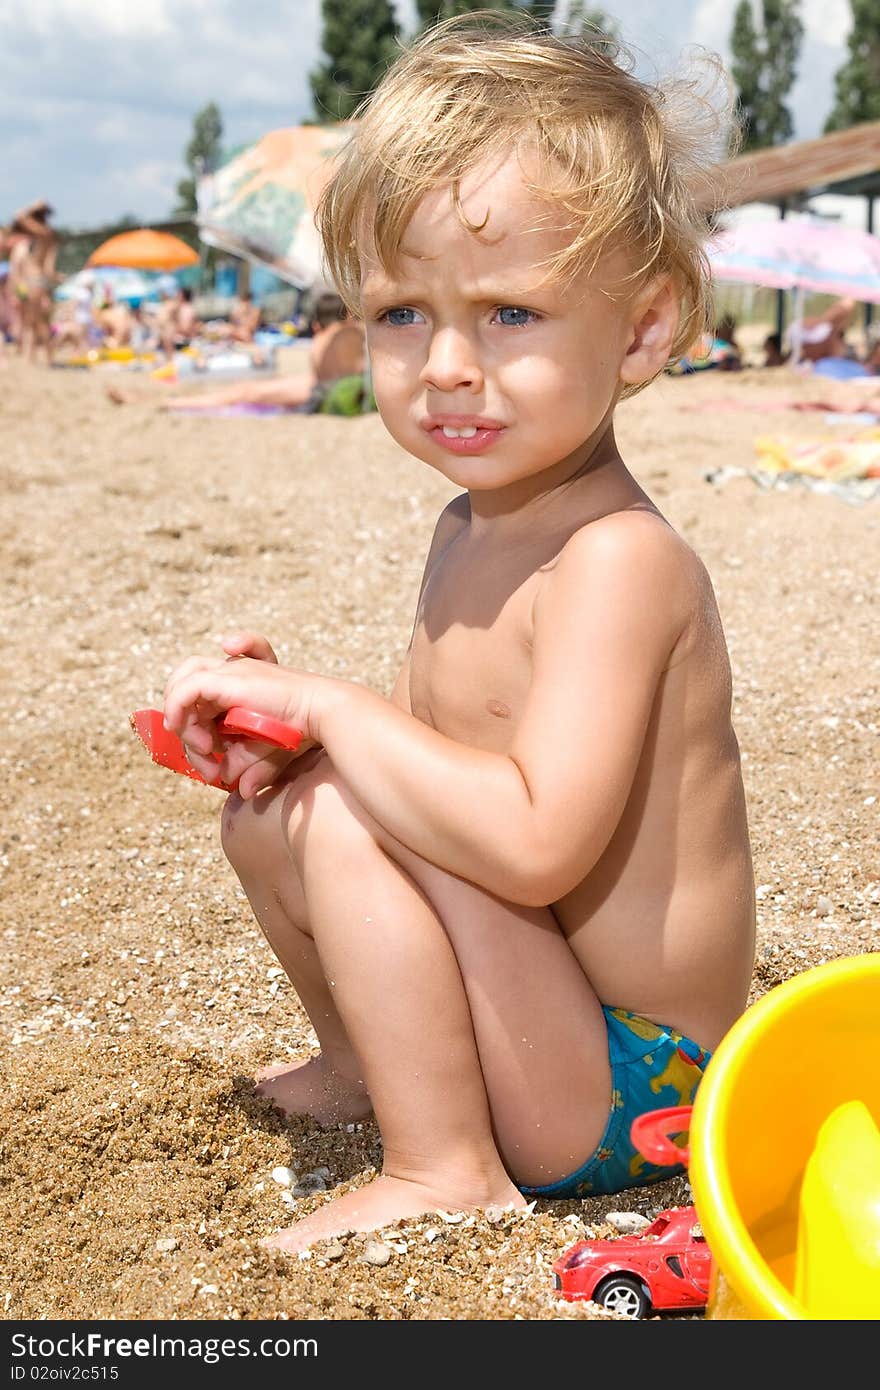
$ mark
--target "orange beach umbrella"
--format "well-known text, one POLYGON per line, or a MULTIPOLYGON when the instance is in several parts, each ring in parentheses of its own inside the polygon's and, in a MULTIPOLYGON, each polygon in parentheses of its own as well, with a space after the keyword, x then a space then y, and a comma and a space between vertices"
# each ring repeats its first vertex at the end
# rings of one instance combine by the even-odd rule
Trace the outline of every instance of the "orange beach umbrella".
POLYGON ((116 266, 146 270, 158 270, 171 271, 197 264, 199 260, 198 254, 181 239, 169 233, 143 228, 115 235, 103 243, 89 256, 86 265, 91 267, 116 266))

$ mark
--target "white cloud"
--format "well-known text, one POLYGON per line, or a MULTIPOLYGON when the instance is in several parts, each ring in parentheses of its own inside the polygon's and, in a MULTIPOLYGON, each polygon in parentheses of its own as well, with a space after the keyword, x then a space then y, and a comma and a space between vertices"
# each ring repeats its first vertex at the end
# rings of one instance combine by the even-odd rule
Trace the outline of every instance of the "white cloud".
POLYGON ((119 179, 120 185, 133 197, 139 193, 154 194, 164 194, 171 182, 180 176, 179 168, 175 163, 161 160, 148 160, 134 166, 125 173, 124 180, 119 179))
POLYGON ((693 42, 702 44, 725 57, 729 55, 729 37, 732 26, 736 0, 697 0, 692 25, 693 42))
POLYGON ((136 5, 129 0, 57 0, 28 0, 26 15, 29 26, 45 37, 49 37, 58 26, 69 27, 83 34, 93 34, 108 37, 160 36, 171 31, 172 25, 167 0, 142 0, 136 5))
POLYGON ((193 114, 212 99, 220 105, 229 145, 247 143, 273 127, 296 123, 312 113, 308 73, 319 57, 321 0, 145 0, 31 0, 18 6, 0 5, 0 125, 4 138, 4 157, 0 164, 0 220, 32 197, 46 196, 55 204, 59 224, 96 225, 128 209, 147 220, 166 216, 174 204, 176 181, 184 176, 183 151, 191 135, 193 114), (166 170, 164 185, 154 176, 142 185, 130 177, 132 169, 149 166, 166 170))
MULTIPOLYGON (((0 162, 0 222, 17 206, 43 195, 55 204, 60 224, 93 226, 129 210, 149 221, 166 215, 172 207, 195 112, 213 99, 222 109, 227 144, 240 146, 276 126, 295 123, 313 114, 308 73, 320 62, 321 0, 62 0, 24 0, 0 5, 0 129, 3 135, 3 158, 0 162)), ((683 48, 695 41, 725 54, 736 0, 668 0, 662 8, 653 0, 607 0, 607 9, 619 17, 624 37, 640 50, 646 75, 675 65, 683 48)), ((849 0, 803 0, 809 40, 793 102, 799 135, 816 134, 831 103, 832 75, 843 56, 841 47, 849 24, 849 0)), ((395 0, 406 31, 414 22, 414 0, 395 0)))
POLYGON ((843 48, 852 25, 852 12, 850 0, 802 0, 801 13, 807 33, 815 39, 832 47, 843 48))

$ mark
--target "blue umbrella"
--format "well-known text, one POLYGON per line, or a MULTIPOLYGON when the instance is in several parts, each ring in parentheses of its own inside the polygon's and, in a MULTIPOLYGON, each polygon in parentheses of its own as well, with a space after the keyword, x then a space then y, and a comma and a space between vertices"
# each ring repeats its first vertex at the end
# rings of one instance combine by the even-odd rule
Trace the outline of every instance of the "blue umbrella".
POLYGON ((100 298, 103 286, 109 288, 113 300, 139 304, 144 300, 156 300, 160 297, 161 281, 164 277, 126 268, 108 267, 97 269, 83 269, 64 281, 55 291, 55 298, 61 300, 76 298, 84 287, 88 289, 94 299, 100 298))

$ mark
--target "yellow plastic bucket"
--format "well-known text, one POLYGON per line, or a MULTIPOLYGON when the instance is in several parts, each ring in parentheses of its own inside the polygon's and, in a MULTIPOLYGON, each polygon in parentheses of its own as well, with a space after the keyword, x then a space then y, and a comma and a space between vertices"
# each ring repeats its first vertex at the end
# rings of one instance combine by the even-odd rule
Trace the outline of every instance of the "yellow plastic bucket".
POLYGON ((733 1319, 880 1318, 880 1173, 877 1128, 880 1124, 880 952, 822 964, 782 984, 751 1006, 721 1041, 696 1095, 690 1127, 690 1176, 697 1213, 714 1260, 707 1317, 733 1319), (821 1274, 858 1291, 853 1311, 825 1310, 807 1295, 821 1274), (843 1172, 845 1152, 851 1154, 855 1143, 863 1149, 843 1172), (812 1281, 806 1265, 811 1258, 814 1262, 812 1281))

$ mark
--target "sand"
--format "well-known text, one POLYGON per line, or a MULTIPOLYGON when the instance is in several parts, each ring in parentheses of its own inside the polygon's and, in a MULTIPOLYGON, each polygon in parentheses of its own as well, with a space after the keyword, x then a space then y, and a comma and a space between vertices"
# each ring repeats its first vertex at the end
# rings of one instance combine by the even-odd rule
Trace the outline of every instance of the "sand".
MULTIPOLYGON (((164 416, 150 407, 163 388, 142 383, 144 404, 110 405, 99 371, 28 370, 14 361, 1 374, 4 575, 2 923, 0 1034, 5 1082, 0 1095, 0 1317, 8 1319, 536 1319, 605 1317, 595 1307, 563 1304, 552 1295, 551 1261, 589 1224, 602 1235, 610 1209, 648 1212, 689 1199, 685 1179, 586 1203, 540 1201, 530 1214, 428 1219, 384 1232, 388 1263, 366 1262, 367 1236, 351 1236, 297 1260, 263 1250, 259 1238, 326 1199, 320 1192, 287 1205, 272 1169, 329 1170, 328 1187, 363 1183, 382 1159, 373 1124, 322 1130, 284 1118, 254 1094, 251 1073, 277 1058, 308 1056, 315 1042, 309 1024, 255 924, 216 838, 220 794, 153 767, 128 730, 128 711, 160 700, 166 672, 189 651, 212 652, 219 631, 242 625, 270 634, 284 660, 388 690, 408 638, 415 595, 435 516, 453 490, 393 445, 376 417, 213 420, 164 416)), ((748 468, 759 432, 822 433, 822 417, 767 412, 772 394, 813 389, 787 372, 663 380, 619 410, 619 440, 632 469, 706 563, 715 583, 731 652, 757 876, 759 937, 752 998, 811 965, 880 947, 877 868, 878 654, 875 623, 880 502, 859 507, 809 492, 763 492, 747 477, 713 488, 701 474, 721 462, 748 468), (733 394, 744 409, 720 415, 691 408, 733 394)))

